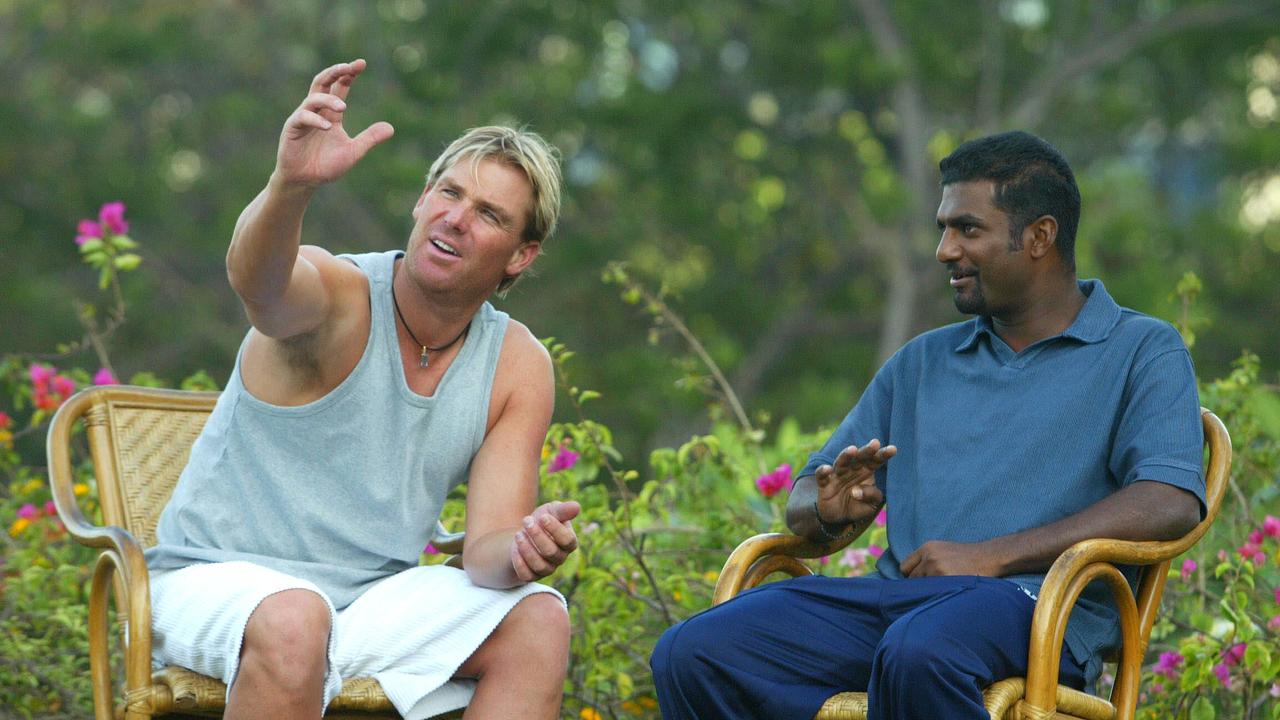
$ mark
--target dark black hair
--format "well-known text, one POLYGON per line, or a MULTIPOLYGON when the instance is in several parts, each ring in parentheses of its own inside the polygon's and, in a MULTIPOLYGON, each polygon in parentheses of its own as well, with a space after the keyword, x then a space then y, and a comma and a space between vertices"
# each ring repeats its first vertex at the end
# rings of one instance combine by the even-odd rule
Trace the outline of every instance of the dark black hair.
POLYGON ((991 180, 995 185, 994 205, 1010 217, 1011 242, 1017 243, 1024 228, 1039 217, 1049 215, 1058 221, 1056 245, 1064 264, 1074 270, 1074 242, 1080 214, 1081 198, 1072 170, 1060 152, 1043 139, 1022 131, 1011 131, 965 142, 939 163, 942 186, 960 182, 991 180))

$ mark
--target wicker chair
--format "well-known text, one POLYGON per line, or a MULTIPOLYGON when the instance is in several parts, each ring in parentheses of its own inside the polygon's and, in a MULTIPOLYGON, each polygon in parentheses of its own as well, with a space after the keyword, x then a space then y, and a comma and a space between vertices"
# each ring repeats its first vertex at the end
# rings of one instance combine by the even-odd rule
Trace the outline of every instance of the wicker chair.
MULTIPOLYGON (((219 394, 113 386, 91 388, 72 397, 54 415, 48 438, 50 480, 58 513, 71 535, 84 545, 101 549, 93 572, 89 605, 90 660, 96 719, 122 718, 134 720, 155 717, 221 717, 226 689, 220 681, 174 666, 153 673, 149 579, 142 550, 154 544, 157 519, 169 498, 194 442, 212 409, 219 394), (92 525, 75 502, 72 448, 73 434, 78 421, 82 421, 98 488, 103 526, 92 525), (124 661, 124 691, 118 696, 113 688, 108 625, 109 583, 114 585, 118 612, 124 620, 122 638, 124 661)), ((400 718, 374 678, 355 678, 344 681, 341 694, 328 705, 325 718, 400 718)), ((461 532, 433 541, 442 552, 459 553, 463 544, 461 532)), ((439 717, 460 718, 460 711, 439 717)))
MULTIPOLYGON (((1067 549, 1048 571, 1033 618, 1027 677, 1001 680, 985 689, 985 705, 993 720, 1131 720, 1135 712, 1143 660, 1172 559, 1192 547, 1205 533, 1217 514, 1226 490, 1232 454, 1230 438, 1220 419, 1204 408, 1201 414, 1208 454, 1206 477, 1207 516, 1190 532, 1178 540, 1163 542, 1136 542, 1101 539, 1084 540, 1067 549), (1118 657, 1108 658, 1117 664, 1111 698, 1104 699, 1057 684, 1060 654, 1067 620, 1076 598, 1090 581, 1102 579, 1115 595, 1120 612, 1122 644, 1118 657), (1136 596, 1114 563, 1142 566, 1136 596)), ((757 586, 775 572, 797 576, 812 574, 799 558, 816 558, 834 553, 853 540, 820 545, 789 534, 763 534, 744 541, 728 558, 714 591, 713 604, 724 602, 742 591, 757 586)), ((814 720, 865 720, 867 712, 866 694, 849 692, 830 697, 814 720)))

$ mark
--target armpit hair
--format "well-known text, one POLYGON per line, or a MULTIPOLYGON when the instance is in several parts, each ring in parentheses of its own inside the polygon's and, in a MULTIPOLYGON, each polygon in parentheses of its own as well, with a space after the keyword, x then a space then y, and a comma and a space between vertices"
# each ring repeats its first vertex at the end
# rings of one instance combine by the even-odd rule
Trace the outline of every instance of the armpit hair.
POLYGON ((319 340, 319 330, 312 331, 293 336, 279 341, 287 364, 302 375, 306 383, 317 382, 321 379, 321 373, 318 350, 319 340))

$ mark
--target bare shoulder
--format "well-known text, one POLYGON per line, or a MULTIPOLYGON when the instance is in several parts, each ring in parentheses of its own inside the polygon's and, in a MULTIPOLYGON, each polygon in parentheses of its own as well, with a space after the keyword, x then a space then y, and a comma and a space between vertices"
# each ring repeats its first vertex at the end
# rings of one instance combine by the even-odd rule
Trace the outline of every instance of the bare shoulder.
POLYGON ((513 319, 508 319, 499 365, 499 373, 505 363, 518 363, 526 369, 542 368, 550 373, 551 367, 551 361, 549 353, 544 346, 523 323, 513 319))
POLYGON ((554 401, 554 377, 552 361, 547 350, 526 326, 511 318, 507 326, 494 380, 489 417, 489 427, 493 426, 506 410, 518 408, 518 412, 531 412, 536 415, 550 417, 554 401))
POLYGON ((323 247, 311 245, 300 245, 299 256, 314 267, 326 289, 335 302, 339 304, 350 300, 349 295, 367 296, 368 290, 368 281, 363 271, 352 261, 338 257, 323 247))

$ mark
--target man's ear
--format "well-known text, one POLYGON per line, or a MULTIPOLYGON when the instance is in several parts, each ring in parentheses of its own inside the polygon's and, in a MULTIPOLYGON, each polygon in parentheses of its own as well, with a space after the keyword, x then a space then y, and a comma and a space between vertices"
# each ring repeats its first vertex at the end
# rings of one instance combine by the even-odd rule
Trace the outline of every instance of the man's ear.
POLYGON ((1032 258, 1038 259, 1047 255, 1050 250, 1055 248, 1058 225, 1056 218, 1050 215, 1044 215, 1029 223, 1023 230, 1023 242, 1028 248, 1032 258))
POLYGON ((540 254, 541 242, 530 241, 521 243, 514 251, 505 270, 505 274, 509 277, 514 277, 520 275, 540 254))
POLYGON ((424 189, 416 202, 410 215, 416 220, 421 209, 425 205, 426 199, 432 187, 429 183, 424 189))

